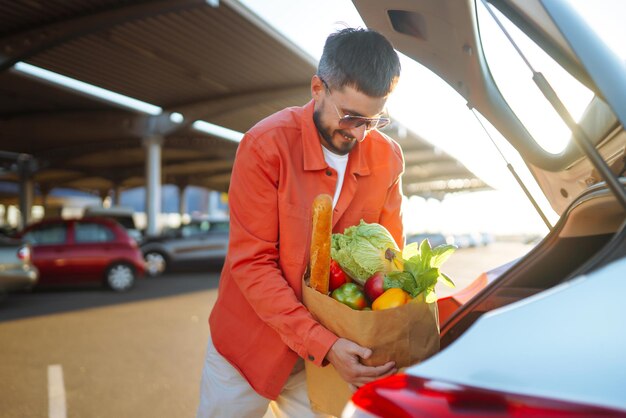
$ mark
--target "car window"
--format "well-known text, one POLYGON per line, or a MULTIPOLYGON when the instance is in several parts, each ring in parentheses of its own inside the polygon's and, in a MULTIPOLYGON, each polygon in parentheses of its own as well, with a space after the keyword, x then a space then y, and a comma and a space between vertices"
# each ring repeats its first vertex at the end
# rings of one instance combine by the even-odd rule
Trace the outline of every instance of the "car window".
MULTIPOLYGON (((518 118, 538 144, 547 151, 555 154, 561 152, 568 144, 572 133, 534 83, 532 77, 532 73, 481 2, 477 2, 481 43, 489 69, 500 92, 518 118)), ((494 7, 489 5, 532 66, 544 75, 574 119, 579 121, 593 98, 593 93, 572 76, 508 19, 494 7)))
POLYGON ((89 222, 75 222, 75 242, 80 243, 90 243, 109 242, 115 239, 114 233, 106 226, 101 224, 89 222))
POLYGON ((121 225, 126 229, 136 229, 135 223, 134 222, 134 218, 131 216, 106 216, 109 218, 117 222, 121 225))
POLYGON ((211 231, 220 232, 225 232, 229 231, 229 223, 227 222, 212 222, 210 228, 211 231))
POLYGON ((197 221, 195 222, 181 226, 181 233, 182 237, 191 237, 193 236, 216 232, 229 232, 229 222, 221 221, 212 222, 210 221, 197 221))
POLYGON ((178 233, 178 229, 172 228, 167 228, 167 227, 162 230, 161 235, 163 237, 171 238, 175 238, 178 236, 177 231, 178 233))
POLYGON ((185 225, 181 227, 181 236, 187 238, 185 237, 190 237, 198 234, 198 231, 195 225, 185 225))
POLYGON ((34 245, 48 245, 65 243, 66 239, 67 231, 66 225, 62 224, 57 224, 53 225, 42 225, 31 230, 24 235, 24 240, 34 245))
POLYGON ((185 225, 181 227, 181 235, 184 237, 190 237, 205 234, 209 231, 210 227, 210 223, 207 221, 203 221, 199 222, 196 222, 185 225))

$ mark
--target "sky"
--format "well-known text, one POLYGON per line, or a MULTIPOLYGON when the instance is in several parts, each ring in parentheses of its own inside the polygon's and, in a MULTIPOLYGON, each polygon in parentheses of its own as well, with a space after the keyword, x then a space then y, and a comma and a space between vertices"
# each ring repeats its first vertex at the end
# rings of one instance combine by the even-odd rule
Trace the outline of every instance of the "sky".
MULTIPOLYGON (((388 110, 391 116, 428 141, 459 160, 476 175, 493 187, 494 191, 455 194, 449 195, 441 202, 412 197, 407 200, 405 208, 405 222, 409 232, 440 232, 546 233, 547 229, 507 169, 505 162, 460 95, 429 70, 401 54, 402 76, 397 88, 388 101, 388 110)), ((239 0, 316 59, 320 58, 326 36, 343 27, 365 27, 363 22, 350 0, 322 0, 314 2, 296 2, 289 0, 239 0)), ((626 2, 622 0, 571 0, 572 3, 593 26, 601 30, 600 36, 625 60, 626 50, 623 45, 626 31, 622 22, 626 12, 626 2)), ((524 116, 524 121, 539 140, 548 139, 541 143, 549 152, 557 152, 568 143, 569 131, 544 103, 528 102, 537 98, 520 97, 518 106, 539 110, 524 116)), ((578 85, 569 75, 555 72, 541 52, 523 50, 532 55, 549 78, 574 116, 579 117, 591 98, 591 93, 578 85)), ((489 131, 505 156, 513 165, 552 223, 558 219, 517 152, 486 122, 489 131)), ((529 75, 523 84, 518 82, 519 73, 508 78, 508 83, 513 95, 521 95, 533 89, 529 75)), ((500 55, 502 50, 510 47, 501 35, 493 35, 489 46, 494 56, 500 55)), ((516 62, 515 67, 518 72, 526 69, 516 62)), ((514 56, 502 61, 520 59, 514 56)), ((515 38, 522 43, 525 39, 515 38)), ((509 69, 504 67, 503 74, 509 69)))

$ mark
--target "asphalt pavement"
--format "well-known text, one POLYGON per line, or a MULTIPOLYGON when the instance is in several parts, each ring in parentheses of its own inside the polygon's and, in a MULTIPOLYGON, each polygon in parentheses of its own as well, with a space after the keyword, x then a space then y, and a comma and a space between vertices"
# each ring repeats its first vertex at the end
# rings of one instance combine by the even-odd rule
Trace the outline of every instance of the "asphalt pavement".
MULTIPOLYGON (((135 418, 176 417, 194 417, 198 398, 199 381, 208 333, 207 319, 216 298, 219 271, 171 274, 158 278, 140 280, 129 293, 117 294, 101 288, 70 289, 13 294, 0 303, 0 418, 44 417, 131 417, 135 418)), ((532 247, 519 244, 499 244, 474 249, 460 250, 445 265, 444 271, 456 280, 459 290, 481 273, 526 253, 532 247)))
POLYGON ((202 361, 208 335, 207 318, 215 299, 219 272, 168 275, 161 278, 141 280, 130 293, 120 294, 97 288, 12 294, 0 306, 0 372, 3 382, 0 394, 0 416, 4 418, 21 417, 52 417, 56 411, 50 410, 51 391, 49 367, 61 366, 67 417, 191 417, 195 414, 202 361))

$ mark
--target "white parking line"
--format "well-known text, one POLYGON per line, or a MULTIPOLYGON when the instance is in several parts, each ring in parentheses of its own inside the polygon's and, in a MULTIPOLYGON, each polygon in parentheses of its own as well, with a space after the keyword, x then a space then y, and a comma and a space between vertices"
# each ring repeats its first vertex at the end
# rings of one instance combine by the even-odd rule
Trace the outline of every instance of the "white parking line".
POLYGON ((66 400, 63 376, 63 371, 61 365, 48 365, 48 385, 49 407, 49 418, 67 418, 66 400))

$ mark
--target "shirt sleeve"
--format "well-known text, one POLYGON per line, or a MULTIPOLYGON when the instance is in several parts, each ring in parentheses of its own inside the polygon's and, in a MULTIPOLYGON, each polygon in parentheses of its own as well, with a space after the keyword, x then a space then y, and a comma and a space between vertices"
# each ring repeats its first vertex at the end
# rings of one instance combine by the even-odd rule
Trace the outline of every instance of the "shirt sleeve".
POLYGON ((394 181, 388 190, 385 201, 380 216, 379 223, 387 228, 394 238, 400 249, 404 249, 405 240, 402 216, 402 202, 403 198, 402 191, 402 182, 401 177, 404 171, 404 159, 400 147, 395 145, 394 149, 398 162, 398 171, 394 181))
POLYGON ((231 231, 229 246, 229 255, 232 277, 259 318, 278 333, 283 342, 301 357, 321 365, 327 353, 338 337, 314 320, 311 314, 298 299, 294 290, 284 277, 279 267, 279 231, 278 194, 280 167, 280 160, 278 156, 264 150, 261 146, 263 142, 247 134, 239 145, 232 173, 229 197, 231 231))

